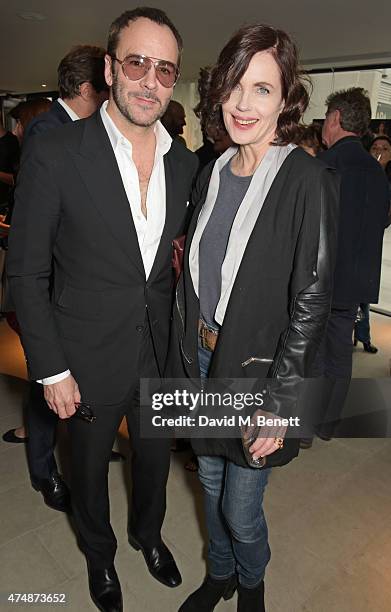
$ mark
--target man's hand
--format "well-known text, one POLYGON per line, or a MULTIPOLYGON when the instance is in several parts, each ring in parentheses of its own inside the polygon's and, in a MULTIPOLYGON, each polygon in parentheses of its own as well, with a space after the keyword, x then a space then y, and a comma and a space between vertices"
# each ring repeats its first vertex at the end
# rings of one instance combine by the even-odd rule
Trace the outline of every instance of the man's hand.
POLYGON ((49 408, 55 412, 62 420, 70 417, 76 412, 75 403, 81 402, 81 397, 78 386, 72 375, 69 375, 68 377, 56 383, 44 385, 44 396, 49 408))

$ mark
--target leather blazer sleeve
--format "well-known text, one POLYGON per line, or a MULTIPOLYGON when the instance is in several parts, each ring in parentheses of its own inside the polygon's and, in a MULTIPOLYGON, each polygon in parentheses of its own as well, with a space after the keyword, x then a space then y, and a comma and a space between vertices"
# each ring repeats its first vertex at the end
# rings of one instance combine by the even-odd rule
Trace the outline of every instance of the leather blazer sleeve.
POLYGON ((288 327, 280 337, 272 365, 268 373, 268 378, 274 378, 269 387, 264 409, 287 418, 291 415, 296 403, 303 380, 311 375, 311 367, 325 330, 330 310, 335 263, 336 259, 339 192, 339 182, 333 170, 325 167, 322 172, 321 180, 315 181, 308 187, 306 195, 306 208, 296 253, 292 275, 292 286, 290 306, 290 322, 288 327), (316 225, 318 230, 314 237, 316 225))

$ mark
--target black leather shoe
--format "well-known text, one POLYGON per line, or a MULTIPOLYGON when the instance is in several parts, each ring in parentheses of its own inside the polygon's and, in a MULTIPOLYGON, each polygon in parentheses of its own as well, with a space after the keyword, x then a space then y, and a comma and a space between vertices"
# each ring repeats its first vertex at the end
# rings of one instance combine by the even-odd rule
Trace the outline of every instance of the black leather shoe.
POLYGON ((117 574, 114 565, 105 569, 99 569, 93 568, 88 565, 89 587, 91 598, 98 609, 104 612, 122 612, 123 608, 122 596, 121 589, 117 574))
POLYGON ((238 603, 237 612, 265 612, 264 593, 264 582, 262 581, 257 587, 253 588, 246 588, 239 584, 238 587, 238 603))
POLYGON ((364 351, 372 354, 376 354, 378 351, 377 347, 376 347, 369 342, 367 343, 363 343, 364 351))
MULTIPOLYGON (((362 342, 363 346, 365 352, 367 352, 371 354, 375 354, 378 352, 378 348, 371 344, 371 342, 362 342)), ((357 338, 354 338, 354 343, 353 341, 354 346, 357 346, 358 342, 359 342, 357 338)))
POLYGON ((232 598, 237 587, 237 581, 236 574, 227 579, 218 580, 208 575, 202 585, 194 592, 189 596, 179 609, 179 612, 212 612, 217 604, 221 599, 228 600, 232 598))
POLYGON ((143 546, 130 534, 128 534, 128 540, 130 545, 136 550, 141 550, 150 573, 154 578, 166 586, 173 588, 179 586, 182 582, 181 576, 174 559, 171 553, 165 544, 161 540, 155 547, 149 547, 143 546))
POLYGON ((53 509, 70 514, 71 512, 70 492, 66 484, 58 472, 53 472, 49 479, 32 482, 33 488, 42 493, 45 503, 53 509))
POLYGON ((5 442, 12 443, 27 443, 28 441, 28 437, 20 437, 15 435, 16 430, 15 428, 10 430, 3 434, 2 438, 5 442))

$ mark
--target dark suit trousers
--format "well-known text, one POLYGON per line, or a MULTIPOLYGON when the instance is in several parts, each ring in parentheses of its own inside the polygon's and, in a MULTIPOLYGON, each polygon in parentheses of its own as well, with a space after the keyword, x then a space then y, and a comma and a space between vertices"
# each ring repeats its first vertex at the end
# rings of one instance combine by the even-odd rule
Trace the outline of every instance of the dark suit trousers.
POLYGON ((95 405, 91 407, 97 418, 95 422, 90 424, 74 417, 68 420, 71 442, 71 476, 72 506, 79 537, 79 544, 88 561, 93 567, 108 568, 113 562, 116 550, 116 539, 110 524, 108 488, 108 473, 110 452, 122 418, 126 415, 132 452, 131 466, 132 486, 132 504, 129 521, 129 528, 138 541, 144 545, 153 546, 160 541, 160 533, 166 510, 166 488, 170 459, 170 439, 146 439, 140 437, 139 412, 139 378, 158 378, 159 375, 148 325, 145 325, 143 343, 140 353, 138 373, 130 372, 129 377, 138 382, 133 387, 126 401, 118 405, 95 405))
POLYGON ((314 378, 321 377, 317 390, 318 401, 321 403, 319 415, 323 415, 321 425, 318 429, 326 435, 332 436, 335 428, 338 424, 348 392, 352 373, 352 337, 358 304, 342 307, 332 307, 326 330, 313 365, 311 374, 314 378))
POLYGON ((58 416, 50 410, 44 398, 43 391, 43 385, 32 381, 29 386, 28 398, 25 407, 25 414, 27 431, 29 438, 27 445, 27 453, 30 476, 33 484, 39 484, 40 480, 49 478, 52 473, 57 469, 56 462, 54 456, 54 451, 58 421, 58 416))

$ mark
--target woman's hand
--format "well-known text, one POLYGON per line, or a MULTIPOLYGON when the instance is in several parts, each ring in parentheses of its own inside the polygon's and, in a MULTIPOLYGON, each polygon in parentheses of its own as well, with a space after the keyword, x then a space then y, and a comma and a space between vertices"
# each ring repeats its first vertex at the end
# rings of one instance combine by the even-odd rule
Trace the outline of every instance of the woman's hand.
MULTIPOLYGON (((278 424, 281 419, 281 417, 276 416, 276 424, 273 425, 261 426, 257 434, 257 438, 249 448, 249 452, 251 453, 254 460, 271 454, 282 447, 284 438, 287 430, 287 426, 282 426, 278 424)), ((264 416, 269 421, 274 418, 272 413, 259 409, 258 409, 253 416, 252 420, 256 420, 258 416, 264 416)))

